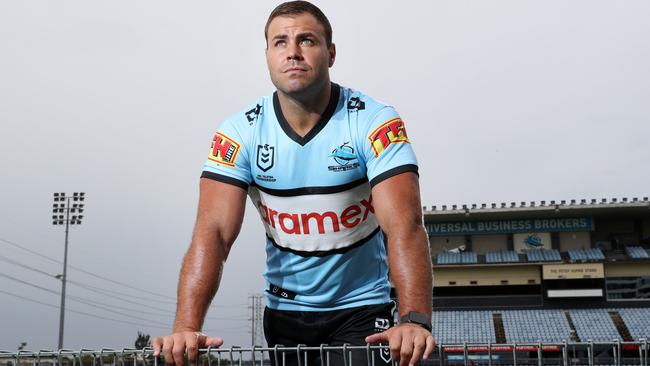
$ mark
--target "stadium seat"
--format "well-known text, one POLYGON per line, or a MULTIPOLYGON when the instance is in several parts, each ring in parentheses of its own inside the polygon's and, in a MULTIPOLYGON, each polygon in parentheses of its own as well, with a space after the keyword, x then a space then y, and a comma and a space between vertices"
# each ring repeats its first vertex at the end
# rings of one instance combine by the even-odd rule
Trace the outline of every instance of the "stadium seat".
POLYGON ((625 248, 625 249, 628 256, 634 259, 645 259, 650 258, 650 256, 647 251, 643 247, 637 246, 629 246, 625 248))

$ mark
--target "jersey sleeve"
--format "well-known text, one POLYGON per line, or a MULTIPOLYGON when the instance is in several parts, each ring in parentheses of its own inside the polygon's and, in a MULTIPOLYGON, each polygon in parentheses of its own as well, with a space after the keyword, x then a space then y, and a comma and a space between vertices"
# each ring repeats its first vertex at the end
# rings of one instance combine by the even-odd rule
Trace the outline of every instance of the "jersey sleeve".
POLYGON ((214 135, 210 147, 207 159, 206 159, 201 177, 212 179, 237 186, 247 190, 251 180, 251 175, 248 150, 245 133, 237 128, 237 121, 231 118, 226 120, 220 127, 214 135))
POLYGON ((366 163, 367 174, 371 187, 386 179, 398 174, 409 171, 415 172, 417 175, 418 169, 417 160, 407 135, 404 123, 394 108, 390 107, 382 107, 370 120, 365 133, 363 141, 363 152, 366 163))

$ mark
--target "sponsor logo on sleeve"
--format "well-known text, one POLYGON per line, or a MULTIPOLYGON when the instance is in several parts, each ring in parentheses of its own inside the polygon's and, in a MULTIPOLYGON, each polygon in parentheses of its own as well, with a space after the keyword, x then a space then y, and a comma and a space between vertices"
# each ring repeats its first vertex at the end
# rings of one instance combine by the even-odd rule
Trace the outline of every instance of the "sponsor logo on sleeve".
POLYGON ((385 122, 371 132, 368 138, 375 153, 375 157, 377 157, 392 144, 399 143, 410 143, 405 129, 404 122, 398 117, 385 122))
POLYGON ((235 140, 220 132, 217 132, 214 137, 212 142, 208 159, 222 165, 230 167, 234 167, 238 155, 240 150, 240 144, 235 141, 235 140))

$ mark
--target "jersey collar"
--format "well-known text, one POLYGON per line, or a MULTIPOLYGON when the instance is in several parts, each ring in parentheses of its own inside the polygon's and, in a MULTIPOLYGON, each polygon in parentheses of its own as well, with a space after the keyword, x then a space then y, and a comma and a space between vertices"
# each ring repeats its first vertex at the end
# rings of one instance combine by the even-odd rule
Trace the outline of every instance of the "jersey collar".
POLYGON ((339 85, 335 83, 331 83, 331 92, 328 105, 315 126, 303 137, 297 134, 290 126, 282 112, 278 96, 277 95, 277 90, 273 95, 273 105, 276 117, 281 127, 287 136, 297 143, 303 146, 316 136, 327 124, 336 110, 338 104, 340 93, 340 89, 339 85))

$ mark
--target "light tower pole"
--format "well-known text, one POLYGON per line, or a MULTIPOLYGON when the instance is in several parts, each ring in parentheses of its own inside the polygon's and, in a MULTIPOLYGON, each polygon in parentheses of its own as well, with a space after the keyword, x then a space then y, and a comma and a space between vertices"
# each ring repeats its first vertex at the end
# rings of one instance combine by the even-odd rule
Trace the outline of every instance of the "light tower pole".
POLYGON ((66 193, 54 193, 53 213, 52 217, 53 225, 61 225, 65 224, 65 242, 63 270, 63 274, 57 276, 62 282, 59 331, 58 346, 59 350, 63 348, 64 329, 65 301, 67 273, 67 259, 68 247, 69 225, 80 225, 83 218, 84 204, 85 192, 74 192, 72 197, 64 195, 66 193), (72 200, 76 203, 71 203, 72 200), (75 215, 70 216, 71 213, 75 215))

